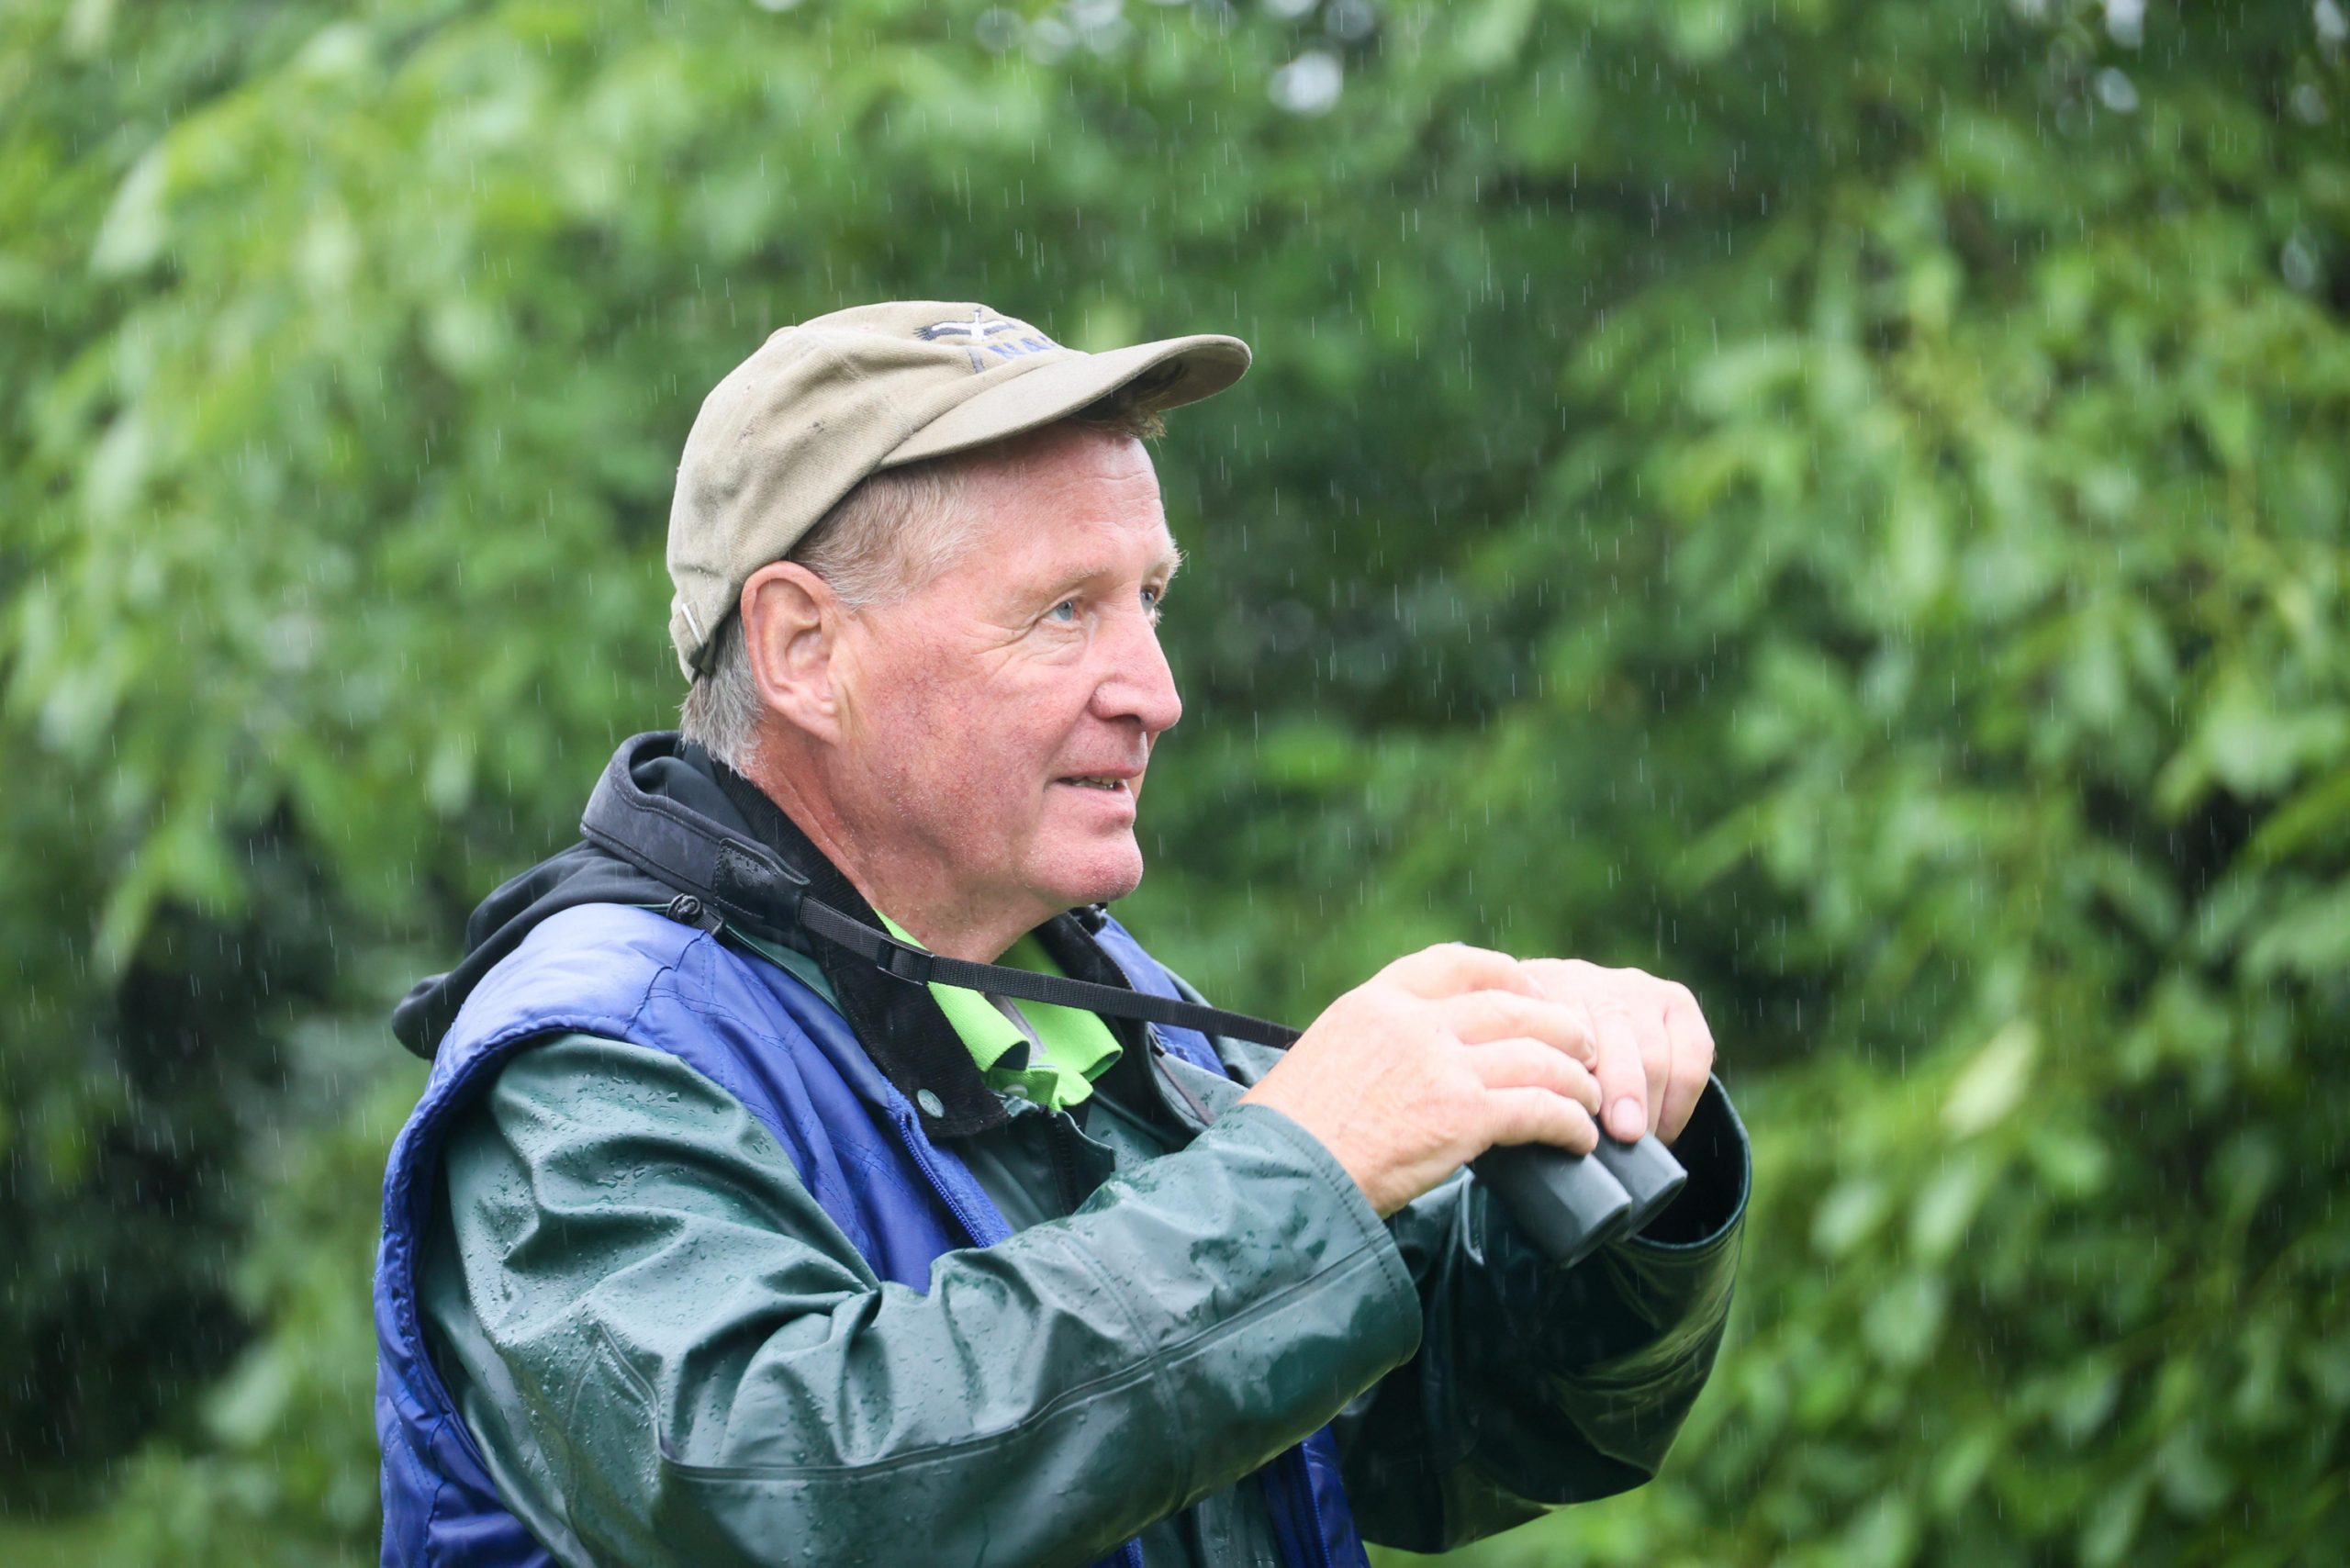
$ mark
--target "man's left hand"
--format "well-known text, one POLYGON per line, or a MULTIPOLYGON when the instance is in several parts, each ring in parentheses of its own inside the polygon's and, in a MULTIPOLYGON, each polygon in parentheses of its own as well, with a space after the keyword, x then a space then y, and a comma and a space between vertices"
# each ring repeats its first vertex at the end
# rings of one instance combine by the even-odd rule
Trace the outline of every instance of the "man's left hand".
POLYGON ((1551 1001, 1581 1004, 1589 1012, 1599 1047, 1595 1074, 1603 1092, 1605 1131, 1621 1142, 1654 1131, 1668 1147, 1678 1137, 1707 1086, 1715 1058, 1715 1040, 1694 996, 1686 987, 1635 969, 1608 969, 1580 959, 1527 959, 1520 966, 1551 1001))

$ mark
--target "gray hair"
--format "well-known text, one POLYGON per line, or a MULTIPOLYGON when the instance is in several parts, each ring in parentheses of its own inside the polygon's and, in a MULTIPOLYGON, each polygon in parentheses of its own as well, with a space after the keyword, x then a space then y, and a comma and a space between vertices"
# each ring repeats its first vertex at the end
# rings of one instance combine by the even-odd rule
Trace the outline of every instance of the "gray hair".
MULTIPOLYGON (((786 556, 822 578, 850 614, 896 602, 919 590, 956 564, 969 547, 977 521, 961 503, 968 483, 968 454, 952 454, 868 475, 848 492, 786 556)), ((683 740, 698 744, 739 773, 746 769, 764 709, 750 662, 740 612, 729 614, 713 638, 707 659, 684 697, 680 725, 683 740)), ((1108 435, 1147 440, 1163 433, 1163 420, 1147 403, 1156 386, 1147 377, 1060 421, 1108 435)))

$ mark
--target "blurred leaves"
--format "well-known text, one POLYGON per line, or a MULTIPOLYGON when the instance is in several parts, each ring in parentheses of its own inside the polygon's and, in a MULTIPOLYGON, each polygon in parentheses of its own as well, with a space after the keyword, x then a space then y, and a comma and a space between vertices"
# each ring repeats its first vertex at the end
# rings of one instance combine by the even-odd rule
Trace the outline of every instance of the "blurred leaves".
POLYGON ((1757 1192, 1734 1338, 1662 1484, 1470 1550, 1476 1562, 2293 1562, 2338 1556, 2350 1532, 2344 1112, 2330 1083, 2350 1036, 2350 161, 2339 9, 1732 0, 1035 6, 687 4, 620 15, 559 0, 140 7, 34 0, 0 22, 0 730, 26 778, 0 799, 0 1358, 10 1513, 118 1499, 106 1529, 0 1522, 0 1554, 134 1562, 364 1561, 373 1533, 365 1256, 378 1159, 411 1079, 376 1020, 490 885, 564 839, 608 747, 674 702, 659 552, 676 454, 702 391, 777 325, 867 297, 980 297, 1083 343, 1230 329, 1259 355, 1236 392, 1179 416, 1159 464, 1191 565, 1167 622, 1189 712, 1154 776, 1136 926, 1221 1000, 1299 1019, 1404 948, 1447 937, 1646 965, 1697 989, 1757 1138, 1757 1192))

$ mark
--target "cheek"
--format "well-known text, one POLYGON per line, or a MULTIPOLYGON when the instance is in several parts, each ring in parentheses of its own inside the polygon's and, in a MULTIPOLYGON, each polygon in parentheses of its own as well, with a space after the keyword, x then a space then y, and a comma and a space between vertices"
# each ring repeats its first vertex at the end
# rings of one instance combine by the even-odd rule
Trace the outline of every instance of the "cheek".
POLYGON ((1047 782, 1046 776, 1058 752, 1054 738, 1021 722, 1028 716, 1019 710, 996 709, 989 718, 978 709, 946 717, 957 732, 945 750, 956 757, 966 796, 1001 830, 1033 819, 1040 809, 1047 782))
POLYGON ((1046 770, 1057 754, 1057 738, 1024 725, 1024 705, 1003 703, 997 693, 958 683, 917 677, 907 680, 886 713, 876 713, 874 745, 891 763, 882 770, 894 807, 911 820, 929 822, 936 836, 967 846, 1015 832, 1035 817, 1040 806, 1046 770))
POLYGON ((894 627, 882 661, 868 670, 853 744, 864 753, 865 790, 892 819, 918 826, 923 837, 960 857, 991 861, 1029 840, 1049 804, 1049 778, 1073 756, 1070 736, 1082 722, 1086 697, 1074 672, 1049 659, 1019 656, 976 659, 970 648, 943 638, 923 638, 916 625, 894 627), (965 669, 962 678, 941 673, 965 669))

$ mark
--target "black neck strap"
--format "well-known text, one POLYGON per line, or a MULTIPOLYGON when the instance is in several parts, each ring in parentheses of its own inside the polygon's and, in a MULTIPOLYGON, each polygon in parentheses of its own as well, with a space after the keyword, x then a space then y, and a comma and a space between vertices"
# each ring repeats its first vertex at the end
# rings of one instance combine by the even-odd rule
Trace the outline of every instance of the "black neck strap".
POLYGON ((896 938, 803 893, 798 902, 799 924, 808 933, 853 954, 899 979, 919 984, 937 983, 1095 1013, 1100 1015, 1157 1023, 1228 1036, 1275 1047, 1287 1047, 1300 1036, 1299 1030, 1248 1015, 1120 988, 934 954, 896 938))

